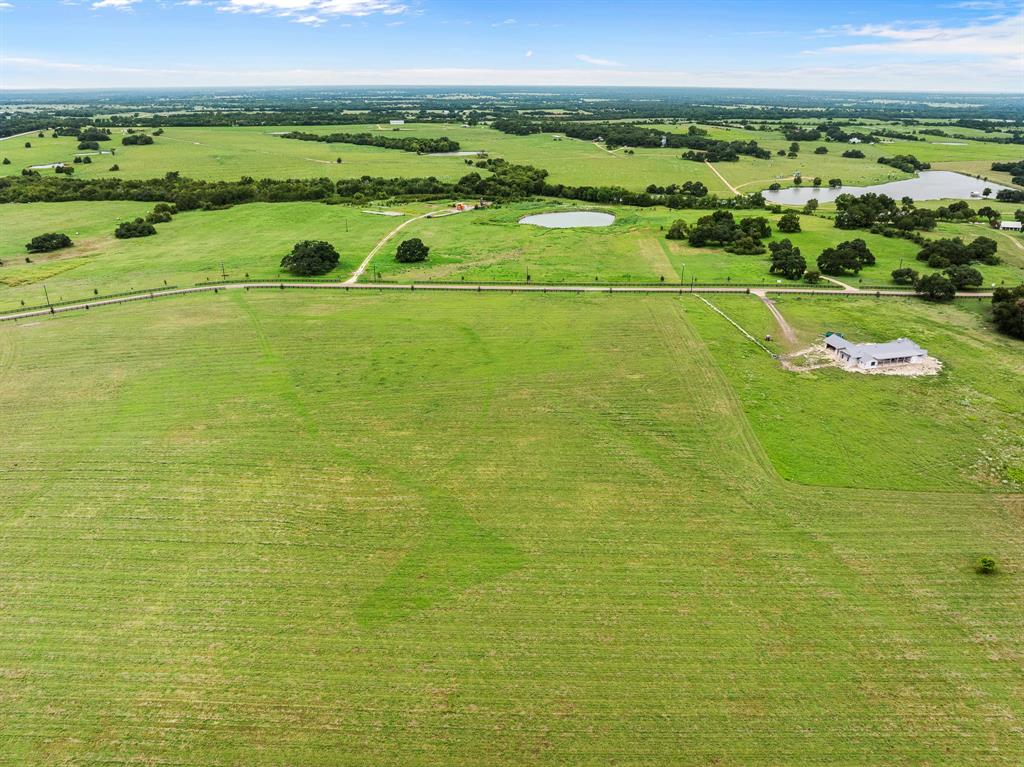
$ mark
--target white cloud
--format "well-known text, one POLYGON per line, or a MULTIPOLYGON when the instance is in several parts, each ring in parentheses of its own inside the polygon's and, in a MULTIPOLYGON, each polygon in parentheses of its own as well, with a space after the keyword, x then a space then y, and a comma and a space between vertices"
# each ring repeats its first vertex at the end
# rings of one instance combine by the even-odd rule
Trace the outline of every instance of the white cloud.
POLYGON ((142 0, 97 0, 97 2, 93 2, 91 7, 94 9, 101 9, 108 8, 125 11, 131 10, 131 6, 136 4, 142 0))
MULTIPOLYGON (((360 17, 375 14, 394 15, 403 13, 409 10, 407 6, 395 0, 227 0, 223 5, 218 6, 219 11, 230 13, 268 14, 308 25, 317 26, 326 22, 326 16, 349 16, 360 17)), ((120 3, 124 0, 113 0, 120 3)))
POLYGON ((507 18, 500 22, 492 23, 491 26, 494 27, 509 26, 517 24, 517 20, 513 18, 507 18))
POLYGON ((946 8, 950 8, 976 10, 1000 10, 1006 8, 1005 3, 994 0, 965 0, 964 2, 960 2, 944 6, 946 8))
POLYGON ((533 50, 528 50, 524 53, 526 58, 531 58, 533 55, 533 50))
POLYGON ((8 2, 0 2, 0 10, 7 10, 12 9, 14 8, 13 4, 12 4, 8 2))
POLYGON ((611 60, 593 57, 585 54, 577 54, 575 58, 578 60, 592 65, 606 67, 620 67, 624 65, 619 62, 611 60))
POLYGON ((806 53, 894 54, 960 57, 964 56, 989 57, 1012 57, 1024 61, 1024 13, 1015 16, 995 18, 985 25, 977 23, 959 26, 876 24, 857 27, 845 26, 833 31, 840 35, 855 38, 874 38, 876 42, 857 43, 827 47, 806 53))

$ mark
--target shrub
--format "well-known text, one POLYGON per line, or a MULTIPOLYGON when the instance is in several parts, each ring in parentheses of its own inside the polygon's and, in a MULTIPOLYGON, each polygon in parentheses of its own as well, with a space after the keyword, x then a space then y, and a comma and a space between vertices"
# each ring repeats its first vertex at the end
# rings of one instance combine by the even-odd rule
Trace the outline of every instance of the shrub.
POLYGON ((845 158, 858 159, 863 159, 865 155, 862 150, 856 149, 850 149, 843 152, 842 156, 845 158))
POLYGON ((115 164, 111 166, 109 170, 113 172, 117 171, 121 170, 120 169, 118 164, 115 164))
POLYGON ((815 148, 814 153, 819 155, 823 155, 828 153, 828 148, 824 146, 819 146, 815 148))
POLYGON ((784 233, 796 233, 801 231, 800 219, 798 215, 791 212, 786 212, 779 220, 777 224, 778 231, 784 233))
POLYGON ((402 242, 398 247, 396 253, 395 260, 400 263, 410 263, 421 262, 427 259, 429 252, 429 248, 418 238, 412 238, 402 242))
POLYGON ((997 569, 995 560, 990 557, 980 557, 976 566, 976 571, 980 574, 984 574, 986 575, 995 573, 996 569, 997 569))
POLYGON ((1024 339, 1024 283, 1013 288, 997 287, 993 294, 992 303, 993 320, 997 328, 1002 332, 1018 338, 1024 339))
POLYGON ((156 234, 156 229, 152 224, 145 221, 141 218, 137 218, 133 221, 128 221, 120 223, 115 230, 115 236, 121 239, 125 239, 151 236, 156 234))
POLYGON ((296 243, 291 252, 282 259, 281 266, 297 276, 309 276, 325 274, 337 267, 340 257, 335 248, 329 242, 305 240, 296 243))
POLYGON ((170 222, 172 219, 171 213, 164 211, 155 211, 148 214, 145 220, 149 223, 154 224, 170 222))
POLYGON ((47 233, 34 237, 25 247, 30 253, 48 252, 63 248, 73 246, 72 240, 65 233, 47 233))
POLYGON ((917 271, 911 268, 904 267, 896 269, 891 272, 892 279, 896 284, 905 285, 913 285, 918 278, 919 275, 917 271))
POLYGON ((983 278, 981 273, 973 267, 964 265, 956 265, 948 268, 944 272, 957 290, 959 290, 969 287, 977 287, 983 284, 983 278))
POLYGON ((820 282, 821 278, 820 272, 811 270, 813 271, 806 271, 803 276, 803 278, 806 283, 813 284, 820 282))
POLYGON ((99 150, 99 143, 96 141, 81 141, 78 145, 78 150, 99 150))
POLYGON ((673 240, 684 240, 688 235, 689 231, 689 227, 685 220, 681 219, 677 219, 671 224, 667 233, 666 234, 666 239, 673 240))
POLYGON ((6 157, 4 157, 2 163, 4 165, 10 165, 11 163, 10 159, 6 157))
POLYGON ((842 180, 839 178, 833 178, 829 180, 828 184, 830 188, 838 188, 842 186, 842 180))
POLYGON ((955 288, 952 282, 941 274, 936 273, 920 278, 915 284, 915 291, 925 299, 934 302, 940 302, 951 301, 955 296, 955 288))
POLYGON ((122 145, 150 145, 154 143, 153 137, 145 134, 132 134, 122 138, 122 145))
POLYGON ((750 236, 743 236, 735 240, 724 246, 724 251, 741 255, 757 255, 765 253, 766 249, 764 245, 761 241, 750 236))

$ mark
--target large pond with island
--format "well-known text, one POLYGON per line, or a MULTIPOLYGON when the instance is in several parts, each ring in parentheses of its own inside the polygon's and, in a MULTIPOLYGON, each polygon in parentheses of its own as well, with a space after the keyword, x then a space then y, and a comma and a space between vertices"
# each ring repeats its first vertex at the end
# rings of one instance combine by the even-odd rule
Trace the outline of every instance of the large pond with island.
POLYGON ((990 189, 992 199, 997 191, 1008 187, 951 171, 922 171, 914 178, 863 187, 851 186, 841 186, 836 188, 804 186, 761 192, 768 203, 788 205, 802 205, 811 199, 816 199, 821 203, 833 202, 840 194, 862 195, 870 192, 887 195, 896 200, 909 197, 916 201, 967 198, 984 199, 983 194, 986 188, 990 189))
POLYGON ((607 213, 591 211, 567 211, 528 215, 519 220, 519 224, 526 224, 549 228, 605 227, 614 224, 615 216, 607 213))

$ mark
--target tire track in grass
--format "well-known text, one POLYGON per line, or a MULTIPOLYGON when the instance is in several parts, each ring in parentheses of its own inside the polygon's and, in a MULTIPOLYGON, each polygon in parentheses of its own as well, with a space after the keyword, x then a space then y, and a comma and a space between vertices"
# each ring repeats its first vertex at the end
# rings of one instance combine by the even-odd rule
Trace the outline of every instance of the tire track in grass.
POLYGON ((269 368, 277 373, 283 384, 279 389, 283 397, 291 407, 307 436, 316 437, 319 432, 317 421, 298 393, 301 388, 286 360, 277 353, 267 336, 259 319, 246 299, 245 293, 236 291, 231 294, 233 301, 242 311, 248 319, 253 330, 264 360, 269 368))

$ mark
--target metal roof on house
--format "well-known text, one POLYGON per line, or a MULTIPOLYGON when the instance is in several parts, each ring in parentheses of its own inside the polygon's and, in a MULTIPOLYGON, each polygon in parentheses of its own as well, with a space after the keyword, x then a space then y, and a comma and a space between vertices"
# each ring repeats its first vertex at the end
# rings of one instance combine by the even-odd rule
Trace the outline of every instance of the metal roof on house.
POLYGON ((855 360, 866 359, 885 360, 922 355, 926 355, 927 351, 912 341, 906 338, 899 338, 890 342, 875 344, 855 344, 836 334, 831 334, 825 338, 826 344, 846 352, 855 360))

